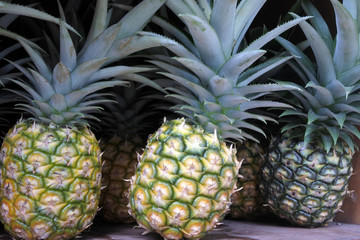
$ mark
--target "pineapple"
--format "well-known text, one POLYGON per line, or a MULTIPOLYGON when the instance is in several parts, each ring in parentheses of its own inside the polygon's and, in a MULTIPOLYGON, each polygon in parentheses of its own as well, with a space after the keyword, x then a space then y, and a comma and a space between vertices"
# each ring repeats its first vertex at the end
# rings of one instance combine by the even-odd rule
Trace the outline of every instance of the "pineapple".
POLYGON ((260 189, 272 211, 279 216, 298 226, 311 227, 317 227, 327 225, 338 211, 347 192, 348 180, 352 173, 352 157, 355 147, 353 140, 360 137, 358 128, 360 115, 358 109, 359 99, 358 84, 360 83, 358 63, 360 59, 359 51, 360 47, 359 40, 360 20, 357 15, 360 9, 360 2, 356 0, 344 0, 342 5, 339 0, 330 0, 336 17, 337 37, 333 38, 325 21, 319 12, 308 0, 303 0, 302 6, 306 13, 313 16, 311 23, 301 22, 300 26, 306 37, 307 41, 299 43, 297 46, 283 38, 278 38, 279 43, 295 58, 289 64, 295 71, 301 80, 295 85, 303 90, 294 92, 291 99, 296 108, 283 112, 282 117, 286 123, 282 129, 282 134, 273 139, 263 168, 260 189), (315 63, 304 52, 309 45, 315 57, 315 63))
MULTIPOLYGON (((0 150, 0 198, 1 220, 6 230, 16 239, 69 239, 79 234, 90 225, 98 209, 101 181, 101 153, 98 141, 88 126, 90 120, 96 120, 94 114, 100 109, 99 105, 109 101, 106 94, 98 91, 109 87, 126 85, 127 81, 112 79, 119 76, 125 79, 142 79, 135 74, 146 69, 140 67, 108 66, 123 55, 112 58, 107 55, 110 48, 117 46, 119 42, 123 41, 122 36, 129 38, 139 29, 120 28, 122 24, 126 25, 125 19, 137 18, 140 27, 152 16, 153 12, 141 7, 151 2, 143 1, 140 6, 142 10, 136 7, 119 22, 108 27, 106 23, 108 16, 107 1, 98 0, 96 4, 92 25, 81 49, 77 50, 63 21, 59 20, 60 29, 59 40, 60 44, 59 61, 52 67, 40 50, 17 35, 5 31, 6 35, 19 41, 32 59, 33 67, 29 70, 14 63, 26 78, 26 81, 19 78, 11 80, 19 86, 10 90, 22 97, 26 103, 17 104, 18 108, 31 115, 25 119, 20 119, 17 124, 10 129, 5 137, 0 150)), ((162 5, 164 1, 151 1, 152 10, 162 5)), ((53 57, 54 51, 48 51, 48 56, 53 57)), ((122 51, 116 49, 112 54, 122 51)))
POLYGON ((249 45, 244 44, 243 38, 252 20, 265 2, 261 0, 233 1, 186 1, 168 0, 165 5, 182 20, 188 30, 187 35, 167 22, 160 17, 153 17, 152 21, 161 27, 179 41, 154 33, 142 32, 141 36, 150 36, 149 41, 157 42, 175 55, 158 54, 151 57, 150 63, 160 67, 164 78, 158 81, 170 92, 167 97, 173 99, 175 103, 173 110, 184 117, 164 122, 156 132, 151 135, 137 165, 135 174, 131 180, 130 197, 130 212, 140 226, 149 231, 155 230, 166 239, 198 239, 204 236, 218 225, 228 211, 231 203, 231 196, 237 189, 236 183, 239 172, 240 164, 236 156, 236 147, 230 142, 248 139, 257 141, 252 132, 265 133, 248 121, 254 119, 265 122, 275 120, 261 111, 260 108, 275 107, 286 108, 290 105, 272 101, 261 100, 263 96, 272 92, 295 88, 286 85, 269 83, 259 84, 252 84, 258 77, 287 61, 290 57, 275 58, 250 68, 266 51, 259 49, 280 34, 307 18, 296 19, 286 23, 265 34, 249 45))
POLYGON ((247 141, 242 144, 239 144, 237 148, 237 158, 243 161, 239 172, 238 185, 241 189, 241 191, 238 191, 233 194, 231 199, 232 203, 230 207, 230 211, 229 214, 230 218, 235 219, 254 220, 258 218, 262 218, 268 214, 268 208, 264 205, 265 203, 261 195, 259 188, 260 178, 261 172, 261 168, 265 160, 264 156, 265 152, 264 147, 260 144, 256 142, 252 141, 247 141))
POLYGON ((116 98, 116 103, 108 103, 102 116, 102 137, 100 146, 104 153, 102 157, 104 163, 102 171, 102 184, 104 189, 102 190, 100 203, 101 209, 101 213, 105 220, 112 222, 132 223, 136 220, 128 213, 128 195, 130 184, 129 179, 134 175, 137 162, 137 155, 141 153, 147 137, 153 127, 156 117, 157 111, 151 105, 152 97, 155 93, 142 85, 133 83, 128 87, 116 87, 113 94, 116 98))

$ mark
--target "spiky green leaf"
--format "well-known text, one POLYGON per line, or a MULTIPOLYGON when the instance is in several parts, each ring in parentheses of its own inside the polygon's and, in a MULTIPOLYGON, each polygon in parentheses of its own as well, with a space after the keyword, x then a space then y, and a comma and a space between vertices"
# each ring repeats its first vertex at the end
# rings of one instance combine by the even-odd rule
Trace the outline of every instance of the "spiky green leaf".
POLYGON ((201 57, 205 64, 215 71, 216 71, 222 66, 226 59, 223 51, 221 43, 219 37, 215 31, 209 23, 198 17, 193 15, 187 14, 181 14, 180 16, 186 24, 190 32, 195 44, 199 50, 201 57))

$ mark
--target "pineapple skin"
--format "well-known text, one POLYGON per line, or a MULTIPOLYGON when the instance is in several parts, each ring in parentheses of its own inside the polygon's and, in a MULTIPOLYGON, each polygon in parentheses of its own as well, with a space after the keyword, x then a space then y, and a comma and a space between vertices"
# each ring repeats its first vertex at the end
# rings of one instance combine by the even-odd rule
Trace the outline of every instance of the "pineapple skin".
POLYGON ((111 222, 132 223, 136 220, 129 214, 128 209, 129 200, 128 195, 130 187, 130 179, 135 173, 135 169, 137 162, 137 155, 140 154, 144 145, 140 137, 134 136, 136 137, 125 139, 119 136, 115 136, 110 139, 101 142, 100 146, 104 153, 102 157, 103 162, 102 173, 102 188, 100 201, 101 211, 101 215, 106 221, 111 222))
POLYGON ((64 128, 53 125, 45 125, 27 120, 18 122, 6 135, 0 151, 0 198, 1 220, 6 230, 16 239, 69 239, 79 234, 85 229, 90 226, 98 208, 101 184, 101 154, 98 142, 92 132, 86 127, 76 129, 64 128))
POLYGON ((227 147, 225 142, 219 140, 214 134, 210 134, 185 122, 185 119, 175 119, 164 123, 154 134, 149 137, 146 148, 141 156, 131 183, 130 194, 130 211, 139 225, 149 231, 153 230, 160 234, 164 239, 200 239, 219 224, 229 210, 231 195, 236 189, 237 176, 240 165, 236 158, 236 149, 227 147))
POLYGON ((321 141, 313 141, 305 146, 303 141, 298 138, 288 138, 292 135, 292 131, 287 131, 283 136, 273 139, 270 146, 262 172, 262 179, 260 185, 260 189, 267 203, 273 212, 278 216, 287 220, 294 225, 304 227, 316 227, 325 226, 332 221, 335 215, 339 210, 347 191, 348 181, 352 173, 352 167, 351 163, 353 152, 350 147, 339 142, 327 152, 325 150, 321 141))
POLYGON ((265 203, 259 188, 262 165, 264 164, 265 160, 264 156, 265 152, 264 148, 258 143, 249 140, 237 145, 237 159, 243 163, 239 171, 238 186, 241 190, 234 193, 231 198, 233 203, 230 207, 229 217, 233 219, 250 220, 254 220, 265 216, 269 213, 268 208, 264 206, 265 203))

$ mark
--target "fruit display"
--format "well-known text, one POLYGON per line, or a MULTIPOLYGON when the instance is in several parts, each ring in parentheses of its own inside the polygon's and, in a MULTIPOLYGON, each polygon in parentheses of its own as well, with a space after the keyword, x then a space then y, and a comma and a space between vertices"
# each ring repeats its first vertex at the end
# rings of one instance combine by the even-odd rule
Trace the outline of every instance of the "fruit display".
POLYGON ((159 77, 168 92, 167 97, 174 100, 173 110, 184 118, 164 122, 156 132, 149 137, 147 144, 137 166, 135 175, 131 182, 130 203, 131 213, 140 225, 148 231, 156 231, 166 239, 197 239, 203 237, 220 223, 230 208, 232 195, 237 189, 236 184, 240 163, 236 156, 236 149, 231 142, 250 140, 259 141, 248 132, 254 131, 263 134, 263 130, 249 121, 255 119, 265 122, 275 120, 261 110, 272 107, 288 109, 289 105, 280 102, 263 100, 262 96, 273 92, 294 89, 291 85, 271 83, 253 83, 258 77, 282 64, 292 57, 276 57, 258 65, 254 64, 266 51, 260 48, 285 31, 306 19, 306 17, 292 20, 270 31, 248 45, 240 45, 249 23, 260 9, 264 1, 244 1, 237 7, 236 1, 214 1, 210 4, 204 2, 190 6, 183 2, 169 0, 164 4, 181 20, 188 31, 189 38, 179 30, 169 24, 160 17, 152 18, 154 23, 166 29, 172 36, 164 36, 144 31, 141 35, 150 37, 175 55, 167 54, 157 54, 149 56, 150 61, 161 69, 160 74, 166 78, 159 77))
POLYGON ((310 228, 327 226, 341 209, 345 195, 355 192, 348 189, 350 177, 358 170, 353 159, 359 149, 360 129, 359 91, 360 81, 360 0, 289 0, 280 5, 273 0, 118 0, 0 1, 0 187, 0 223, 9 238, 23 240, 88 238, 92 225, 120 228, 113 231, 134 226, 156 238, 168 240, 207 239, 213 230, 225 231, 222 223, 241 224, 245 222, 267 223, 310 228))
POLYGON ((282 135, 275 137, 270 145, 262 175, 263 179, 260 187, 272 211, 296 225, 311 227, 323 226, 331 222, 338 211, 347 192, 348 181, 352 173, 352 156, 355 150, 354 139, 360 137, 358 126, 360 116, 357 107, 359 103, 359 95, 357 88, 360 80, 358 67, 359 55, 359 22, 353 9, 360 9, 360 3, 356 1, 346 1, 344 5, 336 0, 331 0, 336 18, 337 35, 333 38, 325 21, 318 11, 310 1, 304 0, 302 6, 307 14, 315 17, 308 23, 303 21, 299 24, 315 57, 314 63, 304 52, 305 47, 301 43, 297 46, 286 39, 278 38, 278 40, 289 53, 296 56, 290 66, 299 74, 301 83, 292 83, 303 90, 292 93, 294 98, 289 97, 294 104, 295 108, 284 112, 282 116, 286 123, 282 130, 282 135))
MULTIPOLYGON (((104 102, 110 102, 99 92, 108 87, 127 85, 126 81, 112 78, 134 74, 129 78, 136 78, 135 74, 144 69, 119 66, 108 66, 106 62, 115 60, 107 55, 110 48, 117 43, 121 22, 107 27, 104 20, 108 17, 108 1, 97 1, 92 27, 83 46, 76 48, 65 23, 59 20, 59 51, 48 51, 46 56, 41 48, 25 41, 19 35, 10 33, 6 35, 17 40, 30 56, 34 67, 28 69, 15 63, 16 68, 24 75, 24 80, 14 78, 10 80, 19 87, 9 89, 25 100, 15 106, 29 114, 27 118, 21 119, 7 132, 0 150, 0 167, 1 171, 0 186, 0 198, 1 220, 5 228, 15 239, 69 239, 78 235, 91 224, 98 210, 101 185, 101 153, 98 141, 90 129, 88 119, 96 119, 94 114, 104 102), (58 57, 58 61, 53 66, 47 56, 58 57)), ((145 13, 142 18, 147 21, 145 13)), ((135 11, 130 14, 140 14, 135 11)))
POLYGON ((149 90, 142 84, 131 83, 129 87, 119 87, 115 88, 113 94, 116 100, 116 103, 106 103, 105 110, 101 117, 102 119, 102 134, 100 146, 104 153, 102 157, 103 161, 102 176, 102 185, 103 187, 100 200, 101 214, 106 221, 112 222, 131 223, 136 221, 128 212, 130 181, 131 177, 135 174, 135 167, 137 163, 138 155, 142 153, 142 150, 145 145, 147 137, 150 133, 156 120, 158 114, 153 103, 153 95, 157 93, 149 90))

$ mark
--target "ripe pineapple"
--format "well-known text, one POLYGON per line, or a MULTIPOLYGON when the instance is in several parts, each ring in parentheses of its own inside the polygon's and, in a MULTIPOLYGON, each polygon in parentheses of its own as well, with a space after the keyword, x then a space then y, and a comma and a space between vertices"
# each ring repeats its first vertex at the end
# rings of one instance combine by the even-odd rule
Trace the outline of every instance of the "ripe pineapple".
POLYGON ((296 225, 308 227, 316 227, 329 224, 340 207, 347 190, 348 180, 352 173, 351 159, 355 148, 353 141, 353 137, 360 138, 360 133, 357 127, 359 123, 359 112, 357 108, 359 101, 359 93, 356 86, 360 82, 358 65, 360 47, 358 34, 360 25, 359 19, 356 15, 360 8, 360 2, 356 0, 344 0, 344 6, 337 0, 331 0, 336 18, 337 38, 333 38, 326 23, 317 10, 308 0, 303 0, 302 5, 306 13, 315 16, 310 23, 305 22, 299 23, 308 41, 297 46, 282 38, 277 39, 287 50, 291 54, 295 56, 294 61, 290 64, 299 76, 301 81, 298 86, 303 91, 293 92, 293 98, 296 108, 285 112, 281 115, 287 122, 282 130, 282 135, 273 139, 262 174, 263 179, 260 186, 268 204, 274 213, 296 225), (314 64, 304 52, 307 46, 310 46, 315 57, 314 64))
POLYGON ((240 5, 235 1, 186 1, 168 0, 166 4, 186 25, 190 39, 178 29, 158 17, 152 18, 154 22, 171 34, 181 43, 157 34, 142 32, 142 36, 148 36, 175 54, 174 58, 170 55, 155 55, 150 62, 161 68, 165 77, 161 81, 171 93, 166 96, 175 100, 174 111, 186 117, 164 122, 156 132, 149 137, 146 148, 141 156, 131 183, 130 198, 130 211, 139 224, 149 231, 155 230, 166 239, 198 239, 217 226, 228 211, 231 203, 231 195, 237 190, 236 183, 240 164, 236 157, 236 149, 233 145, 227 146, 227 142, 249 139, 256 140, 251 134, 252 131, 263 133, 261 129, 249 123, 248 119, 256 119, 262 121, 275 120, 259 111, 259 108, 274 107, 289 107, 289 105, 259 99, 272 91, 285 90, 289 87, 278 84, 251 84, 258 77, 285 62, 290 58, 275 58, 249 69, 265 52, 259 49, 277 36, 306 18, 293 20, 267 33, 244 48, 243 38, 252 20, 265 2, 261 0, 241 1, 240 5))
POLYGON ((108 103, 102 116, 102 136, 100 146, 104 153, 102 157, 104 162, 102 171, 103 175, 102 182, 103 189, 101 193, 101 198, 100 203, 102 216, 108 221, 115 222, 131 223, 135 221, 133 217, 128 212, 128 194, 130 186, 129 180, 134 175, 137 162, 137 155, 141 153, 143 148, 146 143, 146 138, 152 129, 155 122, 157 111, 150 106, 152 100, 151 95, 156 94, 142 85, 133 83, 128 87, 116 87, 113 94, 116 98, 116 103, 108 103))
MULTIPOLYGON (((64 23, 60 20, 60 40, 59 62, 52 67, 39 50, 20 37, 9 32, 8 35, 18 40, 31 57, 34 67, 28 70, 14 63, 27 79, 13 79, 19 88, 10 89, 27 102, 17 105, 32 117, 20 120, 6 135, 0 151, 0 198, 1 220, 6 230, 16 239, 68 239, 77 235, 90 225, 98 209, 101 181, 101 153, 97 139, 88 126, 87 120, 95 118, 93 113, 100 109, 98 105, 108 101, 105 94, 98 93, 100 90, 117 85, 123 85, 128 83, 121 80, 110 80, 117 75, 128 79, 139 79, 135 73, 145 69, 120 66, 106 66, 115 60, 107 55, 110 48, 115 46, 120 40, 120 27, 125 21, 106 27, 107 1, 98 0, 96 4, 93 23, 82 48, 77 50, 64 23)), ((153 15, 143 8, 143 14, 139 14, 139 8, 135 8, 126 18, 137 17, 138 23, 147 21, 153 15)), ((131 33, 125 28, 127 37, 131 37, 131 33)), ((163 1, 157 1, 156 6, 160 7, 163 1)), ((55 52, 49 50, 48 55, 52 56, 55 52)), ((144 1, 147 5, 151 1, 144 1)), ((138 30, 134 28, 132 34, 138 30)))

